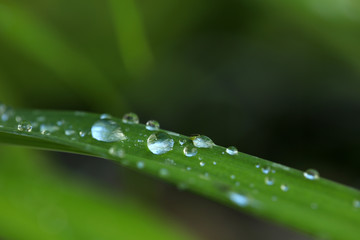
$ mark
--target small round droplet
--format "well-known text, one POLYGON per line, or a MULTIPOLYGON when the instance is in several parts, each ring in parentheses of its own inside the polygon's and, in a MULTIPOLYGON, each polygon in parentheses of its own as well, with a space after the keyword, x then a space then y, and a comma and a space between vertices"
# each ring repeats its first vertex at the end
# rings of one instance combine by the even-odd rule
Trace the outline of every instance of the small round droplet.
POLYGON ((268 185, 273 185, 274 183, 274 179, 271 177, 265 177, 265 184, 268 185))
POLYGON ((126 114, 125 114, 122 119, 123 122, 129 124, 137 124, 139 123, 139 119, 137 114, 131 112, 126 114))
POLYGON ((107 120, 112 119, 112 116, 110 114, 104 113, 100 115, 100 119, 109 119, 107 120))
POLYGON ((230 177, 233 181, 236 177, 235 175, 231 175, 230 177))
POLYGON ((285 192, 286 192, 290 189, 289 188, 287 184, 282 184, 280 187, 281 190, 285 192))
POLYGON ((232 146, 231 146, 226 149, 226 153, 228 153, 230 155, 237 155, 238 153, 238 151, 236 147, 232 146))
POLYGON ((159 170, 159 175, 163 177, 165 177, 169 175, 169 173, 167 169, 163 168, 159 170))
POLYGON ((166 133, 162 132, 159 132, 151 134, 147 140, 147 146, 149 150, 153 153, 157 155, 163 154, 172 150, 174 145, 174 140, 166 133))
POLYGON ((160 126, 159 122, 158 122, 154 120, 150 120, 146 122, 146 129, 151 131, 155 131, 159 130, 160 126))
POLYGON ((187 145, 189 146, 185 146, 183 150, 184 155, 188 157, 192 157, 196 155, 198 151, 197 148, 191 145, 187 145))
POLYGON ((124 158, 125 154, 125 151, 120 147, 116 145, 112 146, 110 149, 109 147, 109 151, 108 151, 110 155, 120 158, 124 158))
POLYGON ((127 139, 126 138, 126 137, 117 123, 111 120, 104 119, 100 120, 99 120, 92 125, 91 129, 91 133, 93 138, 99 141, 106 142, 114 142, 127 139))
POLYGON ((317 171, 314 169, 310 169, 306 170, 303 174, 306 179, 312 180, 316 180, 320 177, 318 171, 317 171))
POLYGON ((32 131, 32 126, 30 122, 25 120, 23 121, 22 121, 19 123, 17 128, 19 131, 30 132, 32 131))
POLYGON ((230 192, 229 195, 230 200, 237 205, 241 207, 247 206, 249 201, 247 197, 241 194, 233 192, 230 192))
POLYGON ((203 135, 199 135, 191 138, 195 147, 202 148, 211 148, 216 145, 214 143, 209 137, 203 135))
POLYGON ((186 139, 179 139, 179 144, 182 145, 183 145, 189 141, 186 139))
POLYGON ((199 163, 201 167, 205 166, 205 162, 202 161, 199 163))
POLYGON ((66 129, 65 131, 65 135, 67 136, 71 136, 71 135, 75 134, 75 130, 70 129, 66 129))
POLYGON ((85 131, 79 131, 79 136, 81 137, 85 137, 86 133, 85 131))
POLYGON ((258 163, 256 163, 255 167, 258 168, 260 168, 260 164, 258 163))
POLYGON ((271 168, 268 166, 266 166, 261 169, 264 174, 268 174, 270 172, 271 168))
POLYGON ((144 162, 140 161, 138 162, 137 163, 137 168, 139 169, 143 169, 145 165, 144 162))
POLYGON ((356 208, 360 208, 360 200, 355 199, 353 202, 353 206, 356 208))
POLYGON ((215 161, 213 161, 213 165, 216 165, 218 163, 215 161))
MULTIPOLYGON (((59 130, 59 127, 55 125, 45 124, 41 124, 40 127, 40 131, 42 135, 44 131, 45 132, 52 133, 59 130)), ((44 135, 46 135, 45 133, 44 135)))

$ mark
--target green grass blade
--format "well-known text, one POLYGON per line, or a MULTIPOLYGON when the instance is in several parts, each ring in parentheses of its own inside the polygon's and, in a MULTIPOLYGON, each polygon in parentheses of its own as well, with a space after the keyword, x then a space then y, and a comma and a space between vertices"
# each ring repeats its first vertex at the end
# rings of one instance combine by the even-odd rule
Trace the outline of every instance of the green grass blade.
POLYGON ((222 203, 305 232, 314 236, 333 239, 357 239, 360 234, 360 203, 356 204, 360 197, 360 191, 325 179, 311 180, 304 178, 303 172, 252 156, 242 153, 235 155, 227 154, 224 147, 217 146, 207 149, 199 148, 196 157, 186 157, 183 153, 183 148, 178 141, 182 139, 191 140, 187 137, 173 133, 169 135, 175 140, 174 149, 162 155, 156 155, 150 152, 147 147, 147 138, 154 132, 147 130, 143 124, 125 124, 119 119, 113 118, 121 127, 128 139, 114 143, 99 142, 91 137, 90 130, 93 123, 99 119, 99 115, 81 112, 40 111, 36 110, 15 110, 12 118, 5 122, 0 122, 1 142, 17 143, 23 145, 40 147, 46 149, 84 153, 113 160, 138 171, 162 178, 167 181, 222 203), (56 125, 59 120, 65 122, 58 130, 48 135, 42 135, 39 130, 39 124, 43 123, 56 125), (31 132, 17 131, 19 118, 32 122, 33 128, 31 132), (109 154, 109 150, 113 145, 123 149, 126 157, 120 158, 109 154), (283 183, 289 187, 287 191, 280 190, 283 183), (64 134, 67 129, 75 130, 73 134, 64 134), (270 167, 269 173, 265 174, 261 169, 270 167), (80 131, 87 132, 84 137, 78 136, 80 131), (272 184, 266 184, 266 178, 273 180, 272 184), (17 139, 10 140, 11 135, 17 135, 17 139))

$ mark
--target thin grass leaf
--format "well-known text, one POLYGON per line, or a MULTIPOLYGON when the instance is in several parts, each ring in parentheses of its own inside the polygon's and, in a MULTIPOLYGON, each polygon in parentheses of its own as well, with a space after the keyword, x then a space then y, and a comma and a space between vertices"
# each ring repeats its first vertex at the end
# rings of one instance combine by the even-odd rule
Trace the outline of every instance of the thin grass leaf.
POLYGON ((152 154, 147 145, 147 139, 155 132, 146 129, 145 125, 124 123, 119 118, 112 118, 121 128, 127 139, 111 143, 98 141, 93 138, 90 130, 94 123, 101 117, 97 114, 78 112, 19 110, 15 110, 10 119, 0 125, 0 141, 4 143, 11 143, 46 149, 72 152, 91 155, 114 160, 129 168, 164 179, 164 180, 227 205, 294 228, 317 237, 333 239, 357 239, 360 234, 360 191, 322 178, 312 180, 305 178, 303 172, 233 150, 231 155, 227 153, 226 148, 216 145, 210 148, 197 148, 196 155, 189 157, 184 155, 184 145, 193 149, 191 138, 162 130, 159 131, 167 134, 174 142, 173 150, 160 155, 152 154), (59 120, 61 124, 57 130, 46 134, 40 132, 40 124, 57 125, 59 120), (32 128, 30 132, 17 130, 20 122, 24 120, 31 122, 32 128))

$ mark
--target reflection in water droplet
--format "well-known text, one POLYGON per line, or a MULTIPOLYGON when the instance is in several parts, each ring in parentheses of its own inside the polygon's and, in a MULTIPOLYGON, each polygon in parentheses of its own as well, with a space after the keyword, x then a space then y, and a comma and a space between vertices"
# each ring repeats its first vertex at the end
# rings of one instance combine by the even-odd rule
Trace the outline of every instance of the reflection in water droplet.
POLYGON ((281 190, 285 192, 289 190, 289 189, 288 185, 284 184, 283 184, 280 186, 281 190))
POLYGON ((270 172, 271 168, 268 166, 266 166, 262 168, 262 172, 265 174, 268 174, 270 172))
POLYGON ((211 148, 215 145, 212 140, 208 137, 203 135, 198 135, 200 136, 196 136, 191 138, 195 147, 202 148, 211 148))
POLYGON ((265 181, 266 185, 273 185, 274 183, 274 179, 271 177, 265 177, 265 181))
POLYGON ((115 122, 111 120, 101 119, 103 120, 99 120, 92 125, 91 130, 91 134, 93 138, 99 141, 106 142, 114 142, 127 139, 126 138, 126 137, 122 131, 121 130, 120 126, 115 122))
POLYGON ((241 207, 247 206, 249 201, 247 197, 241 194, 233 192, 230 192, 229 195, 230 200, 237 205, 241 207))
POLYGON ((205 162, 200 161, 202 162, 199 163, 201 167, 205 166, 205 162))
POLYGON ((146 129, 151 131, 155 131, 159 130, 160 126, 160 125, 157 121, 153 120, 150 120, 146 122, 146 129))
POLYGON ((127 113, 123 116, 122 120, 124 123, 131 124, 137 124, 139 123, 139 119, 137 114, 130 112, 131 113, 127 113))
POLYGON ((85 137, 86 133, 85 131, 79 131, 79 136, 81 137, 85 137))
POLYGON ((230 155, 237 155, 238 153, 238 151, 236 147, 232 146, 231 146, 226 149, 226 153, 228 153, 230 155))
POLYGON ((25 120, 23 121, 21 121, 18 125, 17 129, 20 131, 31 132, 32 130, 32 126, 30 122, 25 120))
POLYGON ((306 179, 312 180, 316 180, 320 177, 318 172, 314 169, 309 169, 307 170, 303 173, 303 174, 306 179))
POLYGON ((166 133, 162 132, 159 132, 151 134, 147 140, 147 145, 149 150, 153 153, 158 155, 163 154, 172 150, 174 145, 174 140, 166 133))
POLYGON ((196 155, 198 151, 197 148, 191 145, 188 145, 184 147, 183 152, 185 156, 190 157, 194 156, 196 155))
POLYGON ((189 141, 186 139, 179 139, 180 146, 181 145, 182 145, 186 143, 187 142, 189 141))

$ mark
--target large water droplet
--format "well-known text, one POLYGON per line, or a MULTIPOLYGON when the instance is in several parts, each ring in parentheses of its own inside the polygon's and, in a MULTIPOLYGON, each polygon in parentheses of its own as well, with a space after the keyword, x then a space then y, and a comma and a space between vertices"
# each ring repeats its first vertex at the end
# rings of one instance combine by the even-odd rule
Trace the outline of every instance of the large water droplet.
POLYGON ((226 149, 226 153, 228 153, 230 155, 237 155, 238 153, 238 151, 236 147, 232 146, 231 146, 226 149))
POLYGON ((137 115, 137 114, 130 112, 131 113, 127 113, 123 116, 122 120, 124 123, 131 124, 137 124, 139 123, 139 119, 137 115))
POLYGON ((314 169, 309 169, 307 170, 303 173, 303 174, 305 178, 311 180, 315 180, 319 178, 319 174, 318 171, 317 171, 314 169))
POLYGON ((183 152, 185 156, 190 157, 194 156, 196 155, 198 151, 196 147, 192 146, 192 144, 190 145, 188 145, 184 147, 183 152))
POLYGON ((237 205, 243 207, 247 205, 249 201, 247 197, 241 194, 233 192, 230 192, 229 195, 230 200, 237 205))
POLYGON ((153 153, 158 155, 163 154, 172 150, 173 149, 174 141, 167 133, 162 132, 159 132, 151 134, 147 140, 147 145, 149 150, 153 153))
POLYGON ((19 123, 17 128, 19 131, 30 132, 32 131, 32 126, 30 122, 25 120, 23 121, 22 121, 19 123))
POLYGON ((146 129, 151 131, 155 131, 159 130, 160 126, 159 122, 158 122, 154 120, 150 120, 146 122, 146 129))
POLYGON ((91 133, 93 138, 99 141, 106 142, 114 142, 127 139, 126 138, 126 137, 117 123, 111 120, 104 119, 96 121, 91 128, 91 133))
POLYGON ((208 137, 203 135, 198 135, 200 136, 196 136, 191 138, 195 147, 202 148, 211 148, 215 145, 213 141, 208 137))

